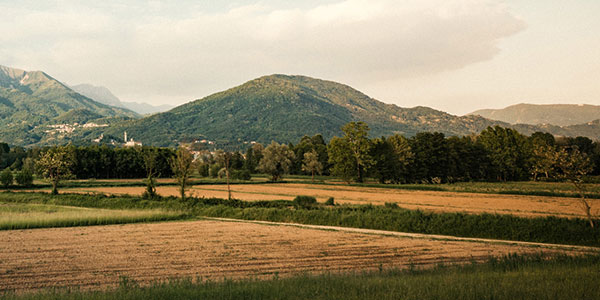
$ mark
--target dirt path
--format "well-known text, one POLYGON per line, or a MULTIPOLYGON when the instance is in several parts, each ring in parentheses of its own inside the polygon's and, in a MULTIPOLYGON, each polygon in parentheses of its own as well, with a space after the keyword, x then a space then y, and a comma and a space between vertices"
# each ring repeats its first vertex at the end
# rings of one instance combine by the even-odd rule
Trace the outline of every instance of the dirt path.
MULTIPOLYGON (((323 202, 330 197, 334 197, 337 203, 368 204, 383 205, 387 202, 396 203, 403 208, 445 212, 490 213, 507 214, 529 217, 545 216, 568 217, 585 217, 584 212, 577 199, 571 198, 489 194, 425 191, 415 191, 396 189, 374 188, 345 186, 298 184, 289 183, 285 184, 269 184, 231 185, 234 198, 248 201, 267 200, 290 200, 299 195, 307 195, 316 197, 318 201, 323 202)), ((210 197, 227 198, 227 187, 223 185, 196 185, 190 190, 189 194, 199 197, 210 197)), ((143 192, 144 187, 105 187, 101 188, 80 188, 70 190, 81 192, 99 192, 111 194, 133 194, 138 195, 143 192)), ((158 193, 165 196, 178 196, 177 188, 173 186, 164 186, 157 189, 158 193)), ((594 215, 600 214, 600 199, 590 199, 594 215)))
POLYGON ((423 236, 402 236, 388 233, 382 234, 372 231, 307 228, 250 222, 211 220, 197 221, 25 230, 1 231, 0 239, 0 291, 10 290, 23 291, 54 287, 77 286, 86 289, 99 289, 116 286, 121 275, 145 284, 157 280, 179 277, 201 277, 205 279, 218 280, 225 278, 271 278, 276 274, 282 276, 304 272, 341 272, 351 270, 376 270, 380 268, 405 268, 409 266, 426 267, 441 263, 447 264, 482 261, 491 256, 500 256, 512 253, 564 253, 579 254, 588 253, 590 249, 543 247, 521 244, 509 244, 462 240, 434 239, 423 236))

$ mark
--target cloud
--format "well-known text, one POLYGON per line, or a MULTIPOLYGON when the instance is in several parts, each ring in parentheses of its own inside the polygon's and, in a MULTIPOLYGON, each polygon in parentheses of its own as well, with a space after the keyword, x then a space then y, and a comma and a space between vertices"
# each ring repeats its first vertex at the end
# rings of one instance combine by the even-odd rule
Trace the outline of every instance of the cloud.
POLYGON ((258 76, 274 73, 304 74, 353 83, 407 78, 457 69, 493 58, 499 51, 497 45, 500 40, 524 29, 525 24, 498 1, 444 0, 347 0, 305 8, 282 8, 262 3, 237 6, 221 11, 202 11, 192 6, 184 13, 169 13, 166 2, 154 1, 152 5, 114 8, 118 4, 92 7, 71 4, 67 10, 49 7, 42 10, 0 5, 9 17, 0 22, 0 51, 8 61, 0 63, 44 69, 56 77, 72 83, 87 82, 106 85, 127 100, 163 102, 188 101, 258 76))

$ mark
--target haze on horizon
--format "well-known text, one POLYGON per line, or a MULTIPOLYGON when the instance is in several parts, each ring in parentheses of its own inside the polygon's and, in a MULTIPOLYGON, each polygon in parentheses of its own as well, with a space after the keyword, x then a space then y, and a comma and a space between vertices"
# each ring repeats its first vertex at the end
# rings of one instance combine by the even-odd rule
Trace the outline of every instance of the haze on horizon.
POLYGON ((600 1, 438 0, 332 0, 322 1, 264 0, 260 1, 240 0, 234 4, 221 1, 129 1, 125 4, 112 0, 86 3, 73 0, 49 1, 0 1, 0 65, 30 70, 42 70, 68 84, 89 83, 107 87, 124 101, 179 105, 237 85, 260 76, 277 73, 303 75, 345 83, 379 100, 404 107, 427 106, 460 115, 482 108, 499 108, 518 103, 583 103, 600 105, 600 54, 600 1))

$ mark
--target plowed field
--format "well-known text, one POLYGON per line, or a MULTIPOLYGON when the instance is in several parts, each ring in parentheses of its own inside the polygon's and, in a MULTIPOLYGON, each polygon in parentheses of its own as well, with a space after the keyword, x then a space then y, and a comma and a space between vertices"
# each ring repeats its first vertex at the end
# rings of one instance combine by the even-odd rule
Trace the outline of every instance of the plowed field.
POLYGON ((0 237, 0 291, 10 290, 23 291, 54 287, 76 286, 86 289, 99 289, 116 286, 121 275, 142 283, 178 277, 187 277, 220 280, 224 278, 260 278, 308 272, 314 273, 331 271, 366 270, 396 267, 404 268, 409 266, 426 267, 441 263, 460 263, 483 260, 489 257, 517 253, 561 252, 565 250, 496 243, 457 241, 402 237, 374 234, 301 228, 290 226, 278 226, 241 222, 202 221, 62 228, 2 231, 0 237))

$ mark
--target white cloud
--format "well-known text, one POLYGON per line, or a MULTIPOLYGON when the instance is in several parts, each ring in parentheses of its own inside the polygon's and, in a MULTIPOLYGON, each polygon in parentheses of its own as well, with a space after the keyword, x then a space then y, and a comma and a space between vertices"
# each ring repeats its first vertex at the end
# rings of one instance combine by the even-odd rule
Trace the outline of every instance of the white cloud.
POLYGON ((138 15, 139 7, 130 7, 128 12, 117 13, 110 8, 72 5, 67 9, 49 8, 42 10, 25 9, 13 6, 0 7, 10 17, 0 19, 0 54, 10 53, 0 63, 45 70, 51 74, 70 83, 89 82, 108 86, 125 100, 164 102, 188 101, 261 75, 276 73, 304 74, 351 83, 365 83, 439 73, 490 59, 498 52, 498 41, 523 29, 525 24, 509 12, 502 4, 494 1, 448 0, 372 0, 348 0, 307 8, 279 8, 262 4, 238 6, 222 12, 194 11, 193 5, 184 16, 156 13, 165 7, 165 2, 155 1, 146 8, 153 13, 138 15))

